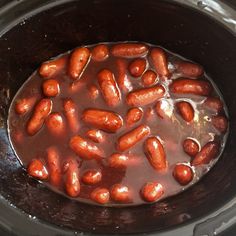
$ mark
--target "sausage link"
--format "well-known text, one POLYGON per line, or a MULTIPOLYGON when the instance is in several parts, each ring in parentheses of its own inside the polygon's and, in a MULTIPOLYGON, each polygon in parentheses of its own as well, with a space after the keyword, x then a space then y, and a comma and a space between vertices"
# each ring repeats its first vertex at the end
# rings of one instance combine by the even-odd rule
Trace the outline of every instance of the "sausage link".
POLYGON ((168 64, 167 58, 166 54, 164 50, 160 48, 154 48, 153 50, 152 48, 150 55, 151 59, 156 71, 157 71, 158 75, 163 76, 167 76, 169 75, 168 64))
POLYGON ((148 48, 146 45, 137 43, 121 43, 113 46, 111 50, 112 55, 118 57, 130 58, 143 56, 147 54, 148 52, 148 48))
POLYGON ((142 82, 142 84, 146 87, 153 86, 158 80, 157 74, 152 70, 147 70, 142 76, 141 78, 142 82))
POLYGON ((185 61, 179 61, 175 63, 175 65, 177 69, 177 71, 181 73, 185 76, 190 77, 200 77, 204 72, 203 67, 199 65, 191 62, 185 61))
POLYGON ((49 147, 46 151, 47 155, 47 162, 49 174, 49 180, 50 184, 54 185, 55 186, 59 186, 61 181, 61 165, 60 160, 59 153, 57 149, 58 148, 53 147, 49 147))
POLYGON ((27 124, 27 133, 32 136, 33 135, 35 135, 42 127, 45 121, 45 120, 50 113, 52 108, 52 101, 49 99, 42 99, 35 107, 35 108, 31 117, 27 124))
POLYGON ((93 185, 99 183, 102 179, 102 173, 100 171, 96 170, 89 170, 85 172, 82 177, 82 181, 86 184, 93 185))
POLYGON ((109 190, 105 188, 99 188, 101 187, 97 188, 94 190, 92 192, 90 196, 92 200, 100 204, 104 204, 108 203, 110 199, 110 195, 109 190))
POLYGON ((186 122, 191 122, 194 118, 194 110, 191 104, 187 102, 184 101, 176 103, 177 108, 179 113, 186 122))
POLYGON ((102 44, 95 46, 92 50, 91 54, 91 58, 95 61, 100 62, 106 60, 109 56, 109 51, 108 47, 104 44, 102 44))
POLYGON ((108 106, 112 106, 113 107, 119 105, 121 98, 121 94, 117 84, 115 80, 114 75, 110 70, 104 69, 98 73, 98 82, 101 89, 102 94, 104 98, 104 99, 108 106))
POLYGON ((52 135, 57 136, 63 136, 61 135, 65 134, 65 126, 64 121, 60 113, 51 113, 47 118, 45 123, 47 128, 52 135))
POLYGON ((154 202, 161 198, 164 193, 164 191, 163 187, 160 183, 156 182, 148 182, 142 187, 141 192, 142 198, 147 202, 154 202))
POLYGON ((74 133, 77 133, 79 129, 80 125, 79 126, 78 110, 76 105, 71 99, 68 99, 64 100, 63 104, 65 115, 69 125, 70 130, 74 133))
POLYGON ((99 91, 96 85, 91 85, 88 89, 89 97, 93 100, 97 99, 99 95, 99 91))
POLYGON ((16 101, 15 108, 16 113, 20 115, 23 115, 30 111, 34 105, 36 101, 36 98, 32 97, 30 98, 23 98, 16 101))
POLYGON ((40 180, 46 180, 48 177, 48 172, 46 168, 46 167, 41 160, 37 159, 33 159, 29 164, 27 169, 27 173, 31 176, 40 180))
POLYGON ((117 201, 115 202, 127 203, 132 201, 132 198, 130 190, 127 186, 119 184, 116 184, 111 187, 110 192, 112 200, 117 201))
POLYGON ((216 158, 219 153, 219 144, 217 142, 213 141, 211 141, 204 145, 200 152, 196 155, 192 161, 192 165, 195 166, 201 165, 204 164, 208 164, 212 159, 216 158))
POLYGON ((173 172, 173 176, 178 183, 182 185, 186 185, 192 181, 193 177, 193 175, 194 175, 191 167, 184 164, 177 164, 174 169, 173 172))
POLYGON ((134 89, 133 88, 132 84, 127 74, 127 64, 125 60, 121 59, 117 59, 116 63, 117 67, 118 74, 117 78, 117 82, 120 89, 125 93, 129 92, 134 89))
POLYGON ((85 68, 89 61, 90 57, 90 53, 89 49, 85 47, 81 47, 74 50, 71 55, 69 63, 69 67, 68 71, 71 78, 74 80, 80 77, 85 68))
POLYGON ((50 78, 54 76, 60 72, 66 66, 67 62, 67 57, 60 57, 46 62, 42 64, 40 68, 39 69, 39 74, 44 78, 50 78))
POLYGON ((127 112, 126 118, 126 122, 128 126, 130 126, 136 123, 141 119, 143 114, 143 110, 142 110, 139 108, 135 107, 135 108, 128 109, 130 110, 127 112))
POLYGON ((128 167, 129 166, 136 166, 141 164, 142 160, 136 156, 130 154, 126 154, 114 153, 109 157, 108 162, 109 166, 113 168, 118 168, 123 169, 128 167))
POLYGON ((69 144, 71 149, 80 157, 83 159, 89 160, 92 159, 102 159, 100 158, 104 157, 104 151, 96 145, 90 142, 78 135, 73 137, 72 137, 69 144))
POLYGON ((184 152, 188 154, 188 155, 192 157, 196 156, 200 149, 199 144, 195 141, 192 139, 188 138, 184 140, 183 145, 184 152))
POLYGON ((136 59, 130 63, 129 67, 129 71, 132 76, 136 77, 140 77, 142 75, 146 68, 146 64, 147 64, 145 59, 141 58, 137 58, 139 59, 136 59))
POLYGON ((99 143, 104 142, 105 140, 105 135, 102 131, 94 129, 93 130, 89 130, 86 132, 86 136, 94 142, 99 143))
POLYGON ((218 116, 213 116, 212 119, 212 123, 213 125, 219 132, 224 133, 227 131, 228 127, 228 122, 227 118, 223 115, 216 115, 218 116))
POLYGON ((58 95, 60 91, 60 89, 58 81, 54 79, 49 79, 44 81, 42 86, 43 90, 43 94, 48 97, 54 97, 58 95))
POLYGON ((156 104, 155 109, 155 110, 158 116, 163 119, 170 119, 172 117, 173 111, 173 107, 172 103, 168 100, 164 99, 159 100, 156 104))
POLYGON ((212 91, 212 86, 208 81, 202 80, 198 80, 182 78, 180 78, 173 81, 169 88, 172 93, 181 94, 191 94, 203 96, 209 96, 212 91))
POLYGON ((157 85, 153 87, 140 89, 129 93, 126 98, 126 101, 129 106, 144 106, 150 104, 154 102, 158 99, 163 97, 165 93, 165 88, 161 85, 157 85))
POLYGON ((150 163, 155 169, 159 171, 163 171, 166 170, 168 164, 167 162, 165 153, 164 148, 161 142, 155 137, 150 137, 145 141, 144 148, 145 152, 148 159, 150 163))
POLYGON ((103 130, 107 132, 115 132, 123 126, 123 121, 121 117, 117 114, 116 113, 104 110, 96 109, 88 109, 84 111, 82 115, 82 119, 84 122, 93 126, 96 128, 103 130))
POLYGON ((214 112, 218 113, 222 111, 223 109, 223 105, 224 107, 222 100, 221 102, 220 98, 214 97, 210 97, 206 98, 206 99, 203 104, 205 104, 203 105, 214 112))
POLYGON ((67 169, 65 175, 65 189, 67 194, 71 197, 76 197, 79 195, 80 191, 79 171, 79 166, 76 160, 71 158, 67 161, 66 166, 67 164, 67 169))
POLYGON ((150 128, 147 126, 145 125, 141 125, 131 131, 125 134, 118 139, 117 148, 120 151, 124 151, 132 147, 142 140, 145 137, 150 134, 150 128))

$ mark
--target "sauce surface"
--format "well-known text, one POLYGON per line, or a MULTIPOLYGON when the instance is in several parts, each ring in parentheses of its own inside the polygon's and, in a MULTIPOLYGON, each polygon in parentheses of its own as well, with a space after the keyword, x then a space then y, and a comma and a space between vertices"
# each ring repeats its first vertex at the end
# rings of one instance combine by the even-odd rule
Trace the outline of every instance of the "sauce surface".
POLYGON ((8 126, 10 139, 16 154, 30 175, 40 180, 53 190, 77 200, 93 204, 118 205, 135 205, 156 201, 181 192, 199 180, 215 164, 226 143, 228 124, 225 104, 216 86, 206 74, 201 66, 157 46, 140 43, 126 43, 108 43, 82 47, 66 53, 43 64, 23 85, 13 100, 9 112, 8 126), (44 108, 46 101, 48 108, 44 108))

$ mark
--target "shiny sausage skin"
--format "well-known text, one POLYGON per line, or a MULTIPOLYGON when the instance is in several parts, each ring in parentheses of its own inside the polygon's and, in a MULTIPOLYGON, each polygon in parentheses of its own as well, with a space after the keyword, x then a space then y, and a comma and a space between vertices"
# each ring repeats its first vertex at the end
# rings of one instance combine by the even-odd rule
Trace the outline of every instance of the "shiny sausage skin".
POLYGON ((204 164, 208 164, 209 162, 217 157, 219 153, 219 144, 217 142, 213 141, 211 141, 204 145, 200 152, 195 156, 191 163, 194 166, 196 166, 204 164))
POLYGON ((144 145, 144 149, 147 157, 150 163, 153 167, 155 169, 158 171, 162 171, 166 170, 167 166, 168 166, 166 158, 166 156, 163 145, 162 144, 156 137, 151 137, 147 138, 144 145))
POLYGON ((209 96, 212 91, 212 86, 208 81, 202 80, 198 80, 182 78, 180 78, 173 81, 169 88, 171 93, 182 94, 191 94, 203 96, 209 96))
POLYGON ((101 149, 96 145, 89 141, 78 135, 71 138, 69 144, 70 148, 81 158, 86 160, 95 159, 101 159, 103 156, 104 158, 104 153, 102 149, 101 149))
POLYGON ((118 140, 117 145, 117 149, 120 151, 124 151, 132 147, 142 140, 145 137, 150 134, 150 128, 146 125, 141 125, 139 126, 127 133, 121 136, 118 140))
POLYGON ((106 60, 109 56, 109 51, 108 47, 104 44, 100 44, 96 46, 92 49, 91 56, 92 60, 99 62, 106 60))
POLYGON ((129 92, 134 89, 133 88, 131 81, 127 74, 127 64, 125 60, 120 58, 116 60, 117 72, 117 82, 120 89, 123 93, 125 93, 129 92))
POLYGON ((186 61, 180 61, 176 63, 175 64, 175 65, 177 69, 177 71, 181 73, 185 76, 190 77, 196 77, 196 78, 201 76, 202 74, 203 76, 204 71, 202 67, 203 66, 201 66, 197 64, 186 61))
POLYGON ((163 76, 168 76, 169 74, 167 58, 165 51, 161 48, 153 48, 151 51, 150 56, 153 64, 158 74, 158 75, 163 76))
POLYGON ((123 121, 121 117, 117 114, 113 112, 99 109, 88 109, 84 111, 82 115, 82 121, 95 127, 96 128, 109 132, 113 133, 120 129, 123 125, 123 121))
POLYGON ((120 105, 119 104, 121 100, 121 94, 113 74, 110 70, 104 69, 98 73, 98 82, 101 89, 102 94, 104 98, 104 99, 108 106, 114 107, 118 105, 120 105))
POLYGON ((39 74, 44 78, 51 78, 55 76, 63 69, 64 69, 67 63, 67 57, 60 57, 46 62, 42 64, 40 68, 39 69, 39 74))
POLYGON ((66 165, 67 163, 67 169, 65 175, 65 189, 67 194, 71 197, 76 197, 79 195, 80 191, 80 187, 79 172, 79 166, 76 160, 71 158, 69 160, 68 158, 66 165))
POLYGON ((156 86, 148 88, 145 88, 133 91, 128 94, 126 98, 126 101, 129 106, 143 106, 148 105, 154 102, 158 99, 163 97, 165 93, 165 88, 161 85, 156 85, 156 86))
POLYGON ((143 110, 139 108, 135 107, 136 108, 132 108, 128 110, 126 117, 126 122, 128 126, 130 126, 136 123, 141 119, 143 114, 143 110))
POLYGON ((80 77, 86 66, 90 58, 90 53, 89 49, 85 47, 80 47, 82 48, 78 48, 73 51, 70 58, 68 71, 71 78, 74 80, 80 77))
POLYGON ((191 122, 194 118, 194 110, 191 104, 187 102, 183 101, 181 102, 176 103, 176 107, 177 107, 179 113, 186 122, 191 122))
POLYGON ((63 106, 65 115, 70 129, 73 133, 77 133, 80 127, 78 113, 78 109, 75 103, 70 99, 66 99, 65 101, 64 99, 63 106))
POLYGON ((59 137, 65 134, 65 125, 64 120, 60 113, 51 113, 47 118, 45 123, 47 128, 50 133, 56 137, 59 137))
POLYGON ((49 182, 54 186, 59 186, 61 182, 61 165, 60 160, 59 153, 56 147, 50 147, 46 150, 47 158, 47 162, 49 174, 49 182))
POLYGON ((121 43, 113 46, 111 50, 112 55, 118 57, 131 58, 143 56, 147 54, 148 52, 148 48, 146 45, 137 43, 121 43))
POLYGON ((27 133, 32 136, 36 134, 42 127, 47 117, 50 113, 52 108, 52 101, 49 99, 42 99, 37 103, 35 107, 32 115, 30 119, 27 124, 27 133))

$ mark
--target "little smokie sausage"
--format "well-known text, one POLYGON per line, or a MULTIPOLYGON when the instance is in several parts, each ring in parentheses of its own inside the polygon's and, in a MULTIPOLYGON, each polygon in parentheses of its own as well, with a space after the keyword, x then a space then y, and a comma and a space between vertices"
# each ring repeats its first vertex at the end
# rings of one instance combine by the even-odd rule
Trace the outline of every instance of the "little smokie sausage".
POLYGON ((50 78, 55 76, 66 66, 67 62, 67 57, 60 57, 46 62, 42 64, 39 70, 39 74, 44 78, 50 78))
POLYGON ((65 173, 65 189, 67 194, 71 197, 76 197, 79 195, 80 191, 80 187, 79 172, 79 167, 78 163, 75 159, 71 158, 68 158, 66 165, 67 165, 67 169, 65 173))
POLYGON ((36 99, 37 98, 32 97, 30 98, 24 98, 17 100, 15 106, 15 110, 18 115, 23 115, 27 113, 31 110, 35 103, 36 99))
POLYGON ((51 134, 57 137, 59 137, 65 134, 65 125, 64 120, 61 114, 56 112, 55 113, 51 113, 47 118, 45 123, 47 128, 51 134))
POLYGON ((133 88, 132 84, 129 77, 128 78, 127 71, 127 62, 124 60, 119 58, 116 62, 117 68, 117 82, 120 89, 123 93, 125 93, 130 92, 133 88))
POLYGON ((37 103, 35 107, 32 115, 30 119, 27 124, 27 133, 32 136, 36 134, 42 127, 47 117, 50 113, 52 108, 52 101, 49 99, 43 99, 37 103))
POLYGON ((156 182, 148 182, 142 187, 141 191, 141 195, 144 200, 148 202, 154 202, 161 198, 164 193, 164 191, 163 187, 160 183, 156 182))
POLYGON ((143 106, 148 105, 163 97, 165 93, 165 88, 161 85, 156 85, 156 86, 148 88, 145 88, 133 91, 128 94, 126 98, 126 101, 129 106, 143 106))
POLYGON ((89 170, 85 172, 82 177, 82 180, 85 184, 92 185, 99 183, 102 179, 102 175, 101 171, 95 170, 89 170))
POLYGON ((153 48, 151 51, 150 56, 153 64, 158 74, 158 75, 163 76, 168 76, 169 74, 167 58, 165 51, 161 48, 153 48))
POLYGON ((135 107, 136 108, 132 108, 128 110, 126 117, 126 122, 128 126, 130 126, 136 123, 141 119, 143 114, 143 110, 139 108, 135 107))
POLYGON ((188 155, 192 157, 197 156, 195 155, 199 152, 200 148, 199 145, 195 140, 188 138, 184 140, 183 145, 184 152, 188 154, 188 155))
POLYGON ((101 187, 94 189, 91 194, 90 196, 93 201, 95 201, 95 202, 100 204, 104 204, 108 203, 110 199, 110 195, 109 190, 105 188, 99 188, 101 187))
POLYGON ((188 184, 192 181, 193 177, 193 172, 191 167, 187 165, 183 164, 178 164, 176 165, 175 166, 175 167, 173 171, 173 176, 179 184, 183 185, 187 185, 188 184))
POLYGON ((39 159, 33 159, 29 164, 27 168, 27 171, 29 175, 37 179, 42 180, 46 180, 48 177, 48 172, 46 167, 43 162, 39 159))
POLYGON ((75 103, 70 99, 66 99, 65 101, 64 99, 63 106, 65 114, 69 127, 72 132, 77 133, 79 129, 80 125, 79 126, 78 109, 75 103))
POLYGON ((187 102, 184 101, 176 103, 176 106, 179 113, 186 122, 191 122, 194 118, 194 110, 191 104, 187 102))
POLYGON ((119 105, 119 104, 121 100, 121 94, 113 74, 110 70, 104 69, 98 73, 98 82, 101 89, 102 94, 104 98, 104 99, 108 106, 112 106, 113 107, 119 105))
POLYGON ((144 148, 145 152, 150 163, 153 167, 155 169, 159 171, 161 171, 166 170, 167 166, 166 154, 165 153, 164 148, 162 144, 158 138, 154 137, 150 137, 145 141, 144 148))
POLYGON ((68 71, 71 78, 74 80, 80 77, 86 66, 90 58, 90 53, 89 49, 85 47, 81 47, 74 50, 71 54, 70 60, 69 63, 69 67, 68 71))
POLYGON ((181 73, 185 76, 190 77, 196 77, 196 78, 201 76, 204 72, 203 67, 199 65, 191 62, 185 61, 179 61, 175 63, 176 69, 177 67, 177 71, 181 73))
POLYGON ((101 159, 104 155, 104 154, 103 150, 96 145, 89 141, 78 135, 71 138, 69 144, 70 148, 80 157, 83 159, 87 160, 94 159, 101 159))
POLYGON ((47 162, 49 174, 49 182, 54 186, 59 186, 61 182, 61 165, 59 153, 57 148, 52 146, 53 147, 49 147, 46 151, 47 157, 47 162))
POLYGON ((143 55, 147 54, 148 50, 148 48, 146 45, 137 43, 121 43, 113 46, 111 50, 112 55, 118 57, 130 58, 143 56, 143 55))
POLYGON ((118 139, 117 148, 120 151, 124 151, 132 147, 142 140, 145 137, 150 134, 150 128, 146 125, 141 125, 139 126, 127 133, 123 135, 118 139))
POLYGON ((170 88, 170 92, 178 94, 191 94, 203 96, 209 96, 212 91, 212 86, 208 81, 202 80, 198 80, 182 78, 180 78, 173 81, 169 88, 170 88))
POLYGON ((111 133, 115 132, 120 129, 123 125, 123 121, 121 117, 117 114, 113 112, 99 109, 88 109, 84 111, 82 115, 82 120, 86 123, 95 127, 96 128, 103 130, 107 132, 111 132, 111 133))
POLYGON ((204 145, 200 152, 194 157, 191 163, 194 166, 202 165, 203 164, 207 164, 212 160, 216 158, 219 153, 219 144, 217 142, 213 141, 211 141, 204 145))
POLYGON ((100 44, 96 46, 92 49, 91 56, 91 58, 95 61, 100 62, 106 60, 109 56, 109 51, 108 47, 104 44, 100 44))
POLYGON ((113 200, 117 202, 127 203, 132 201, 131 191, 130 191, 129 187, 121 184, 115 184, 111 187, 110 192, 110 193, 112 200, 113 200))
POLYGON ((147 64, 145 59, 139 58, 141 59, 136 59, 130 63, 129 67, 129 71, 132 76, 135 77, 140 77, 142 75, 146 68, 146 64, 147 64))

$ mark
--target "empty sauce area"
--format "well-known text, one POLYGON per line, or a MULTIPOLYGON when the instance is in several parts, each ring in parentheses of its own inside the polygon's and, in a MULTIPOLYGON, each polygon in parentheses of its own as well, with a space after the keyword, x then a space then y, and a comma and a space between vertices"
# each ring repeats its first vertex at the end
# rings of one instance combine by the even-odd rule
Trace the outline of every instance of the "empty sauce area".
POLYGON ((107 43, 77 48, 45 63, 24 83, 13 100, 9 112, 8 126, 9 130, 9 136, 15 151, 29 175, 41 181, 53 190, 80 201, 93 204, 118 205, 136 205, 150 202, 154 202, 182 191, 196 182, 213 166, 223 149, 227 135, 228 123, 224 102, 217 89, 215 84, 209 79, 201 66, 157 46, 141 43, 107 43))

